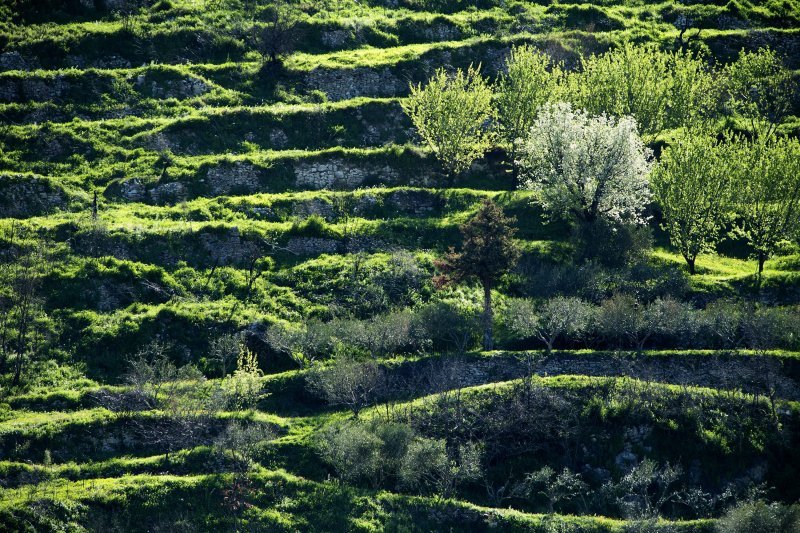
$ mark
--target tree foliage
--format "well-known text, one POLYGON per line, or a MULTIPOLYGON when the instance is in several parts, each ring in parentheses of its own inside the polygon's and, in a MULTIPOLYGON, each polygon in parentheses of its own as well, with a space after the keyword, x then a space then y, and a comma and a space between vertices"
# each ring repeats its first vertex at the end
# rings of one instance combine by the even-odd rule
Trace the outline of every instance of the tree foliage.
POLYGON ((573 110, 570 105, 562 103, 543 107, 521 147, 519 163, 522 169, 522 188, 534 190, 539 194, 538 200, 552 216, 570 219, 585 223, 593 223, 602 217, 613 221, 644 223, 643 210, 650 197, 648 182, 651 154, 639 137, 635 120, 629 117, 617 119, 606 116, 592 116, 582 110, 573 110))
POLYGON ((653 174, 651 183, 654 194, 663 214, 663 227, 668 232, 672 245, 676 247, 686 261, 691 274, 695 274, 695 262, 699 254, 714 251, 718 242, 723 235, 722 230, 731 206, 730 167, 731 154, 730 145, 719 141, 706 132, 698 130, 685 130, 675 143, 670 145, 662 154, 660 162, 653 174))
POLYGON ((254 25, 251 38, 254 46, 263 59, 274 65, 280 62, 283 57, 294 50, 300 35, 298 25, 300 18, 299 12, 286 0, 276 0, 269 5, 261 16, 266 22, 262 25, 254 25))
POLYGON ((566 75, 559 64, 553 64, 549 56, 527 45, 512 48, 506 60, 506 72, 501 75, 496 86, 496 103, 498 111, 498 119, 502 140, 513 148, 515 141, 525 136, 533 124, 539 107, 547 103, 558 101, 564 96, 566 75))
POLYGON ((634 116, 644 133, 651 134, 667 128, 687 125, 712 111, 715 103, 714 78, 702 57, 693 54, 689 51, 663 52, 654 44, 637 45, 628 43, 601 55, 594 55, 582 60, 582 72, 572 76, 571 90, 576 104, 593 114, 606 113, 617 117, 634 116))
POLYGON ((767 47, 754 52, 741 51, 738 60, 725 67, 724 76, 727 104, 730 110, 739 114, 748 121, 752 133, 759 132, 769 134, 791 111, 793 99, 797 90, 792 73, 784 64, 776 52, 767 47))
POLYGON ((506 217, 501 208, 489 199, 484 199, 477 213, 466 223, 461 228, 463 239, 461 251, 457 252, 451 249, 442 260, 435 262, 441 273, 434 278, 434 284, 439 287, 464 281, 476 280, 482 285, 484 296, 484 310, 483 315, 484 337, 483 341, 484 349, 489 350, 493 347, 493 328, 492 289, 500 277, 511 269, 519 259, 520 252, 513 239, 516 219, 506 217))
POLYGON ((731 158, 735 163, 733 173, 737 215, 740 219, 740 225, 735 229, 735 233, 745 238, 754 251, 758 264, 759 276, 763 270, 764 263, 776 250, 780 242, 791 237, 800 222, 800 142, 795 139, 768 137, 760 137, 753 140, 738 140, 736 153, 731 158))
POLYGON ((420 84, 411 86, 411 94, 401 105, 411 119, 419 135, 439 160, 451 179, 469 168, 473 161, 483 155, 493 144, 494 134, 489 124, 494 114, 492 103, 492 90, 476 68, 471 66, 465 71, 460 70, 451 76, 443 69, 438 70, 424 87, 420 84))

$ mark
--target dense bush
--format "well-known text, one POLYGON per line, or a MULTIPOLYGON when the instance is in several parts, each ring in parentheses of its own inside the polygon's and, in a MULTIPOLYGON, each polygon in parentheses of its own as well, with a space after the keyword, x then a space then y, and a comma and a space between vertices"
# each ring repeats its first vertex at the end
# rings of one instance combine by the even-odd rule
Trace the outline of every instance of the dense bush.
POLYGON ((754 533, 761 532, 788 533, 800 530, 800 507, 793 505, 786 506, 778 503, 767 504, 763 500, 753 502, 746 502, 730 509, 718 522, 717 529, 720 533, 754 533))
POLYGON ((317 448, 322 457, 342 479, 353 482, 366 483, 374 487, 400 487, 418 492, 450 496, 459 485, 479 478, 482 474, 481 448, 473 443, 467 443, 450 450, 444 439, 432 439, 417 435, 409 425, 373 419, 367 422, 351 422, 329 425, 322 431, 317 440, 317 448))

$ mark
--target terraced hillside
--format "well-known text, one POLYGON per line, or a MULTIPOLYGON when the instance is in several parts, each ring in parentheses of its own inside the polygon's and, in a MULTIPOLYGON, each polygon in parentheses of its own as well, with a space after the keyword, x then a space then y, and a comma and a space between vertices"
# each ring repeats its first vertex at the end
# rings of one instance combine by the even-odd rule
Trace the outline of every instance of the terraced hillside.
MULTIPOLYGON (((490 84, 504 73, 510 49, 531 45, 577 77, 588 59, 633 43, 696 53, 717 79, 746 52, 772 49, 796 82, 800 63, 800 2, 783 1, 549 3, 512 0, 343 0, 272 2, 257 0, 3 0, 0 11, 0 529, 11 531, 709 531, 735 531, 750 516, 797 532, 800 494, 800 242, 795 234, 781 239, 760 275, 744 233, 726 233, 715 253, 701 253, 693 276, 661 225, 664 213, 656 200, 647 205, 648 224, 619 246, 613 231, 599 256, 580 258, 571 221, 548 215, 537 191, 522 187, 507 144, 497 143, 458 177, 448 176, 404 109, 413 85, 426 83, 441 67, 450 73, 477 64, 490 84), (513 217, 520 261, 494 285, 496 350, 480 350, 482 290, 475 282, 442 287, 432 281, 448 249, 462 244, 461 230, 488 198, 513 217), (549 336, 529 323, 549 310, 566 309, 565 326, 549 336), (585 328, 572 335, 582 313, 585 328)), ((795 90, 772 133, 795 140, 800 126, 800 92, 795 90)), ((706 118, 718 129, 752 136, 742 110, 729 107, 706 118)), ((658 156, 676 140, 679 127, 642 131, 643 142, 658 156)))

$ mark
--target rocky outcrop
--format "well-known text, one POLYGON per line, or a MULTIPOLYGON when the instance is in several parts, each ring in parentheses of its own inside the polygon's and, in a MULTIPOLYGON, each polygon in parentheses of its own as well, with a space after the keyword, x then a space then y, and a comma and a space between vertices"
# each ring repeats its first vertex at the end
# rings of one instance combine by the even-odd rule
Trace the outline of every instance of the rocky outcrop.
POLYGON ((291 237, 287 243, 286 248, 290 253, 298 255, 318 255, 328 253, 335 253, 338 249, 339 245, 339 241, 330 238, 314 237, 291 237))
POLYGON ((4 71, 11 70, 32 70, 39 67, 39 62, 34 58, 25 57, 17 51, 9 51, 7 52, 0 53, 0 70, 4 71))
POLYGON ((324 92, 329 100, 338 101, 362 96, 389 97, 406 93, 408 89, 408 81, 400 78, 387 67, 380 69, 360 68, 340 69, 317 68, 307 73, 304 80, 306 87, 324 92))
POLYGON ((57 186, 44 177, 10 174, 0 174, 0 218, 24 218, 46 214, 65 207, 69 200, 69 196, 63 188, 57 186))
POLYGON ((218 166, 212 167, 208 172, 205 179, 205 183, 212 196, 225 195, 234 193, 245 194, 252 194, 261 190, 261 181, 263 169, 247 161, 237 161, 231 164, 225 164, 218 166))
POLYGON ((156 79, 148 73, 143 73, 136 76, 133 82, 134 87, 139 91, 152 98, 165 99, 173 98, 184 99, 203 95, 211 89, 204 81, 191 77, 186 77, 174 79, 156 79))
POLYGON ((297 188, 317 190, 326 189, 353 190, 365 184, 397 184, 400 180, 400 176, 397 170, 388 165, 357 164, 340 159, 311 162, 301 162, 295 168, 295 184, 297 188))

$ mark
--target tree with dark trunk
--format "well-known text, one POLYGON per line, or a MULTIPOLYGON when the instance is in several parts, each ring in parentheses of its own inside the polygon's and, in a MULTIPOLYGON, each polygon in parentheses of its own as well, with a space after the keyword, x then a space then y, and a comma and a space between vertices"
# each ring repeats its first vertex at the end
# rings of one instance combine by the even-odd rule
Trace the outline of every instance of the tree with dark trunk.
POLYGON ((264 14, 265 24, 253 26, 252 40, 257 50, 267 64, 272 66, 280 64, 282 58, 293 51, 299 38, 298 23, 300 19, 300 13, 285 0, 280 0, 272 3, 264 14))
POLYGON ((761 282, 765 262, 775 253, 782 241, 790 239, 800 226, 800 141, 787 137, 768 137, 751 140, 738 138, 736 151, 731 155, 735 162, 732 169, 733 187, 738 224, 732 233, 745 239, 750 246, 757 261, 757 281, 761 282))
POLYGON ((463 238, 461 251, 457 252, 452 249, 443 258, 435 263, 440 272, 433 280, 435 287, 440 288, 448 285, 465 281, 477 280, 481 284, 484 296, 483 317, 483 348, 490 351, 493 347, 493 321, 492 290, 500 277, 511 269, 519 259, 520 252, 513 239, 516 230, 513 226, 517 219, 511 217, 506 217, 501 208, 489 199, 484 199, 478 211, 468 222, 460 227, 463 238))

